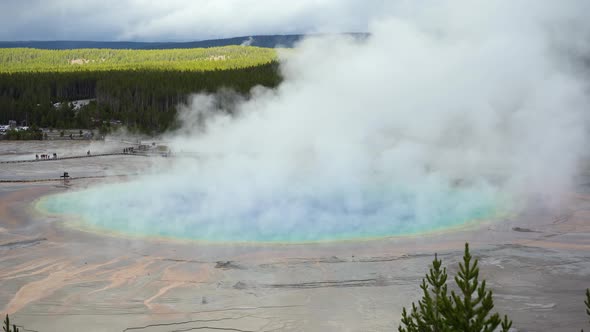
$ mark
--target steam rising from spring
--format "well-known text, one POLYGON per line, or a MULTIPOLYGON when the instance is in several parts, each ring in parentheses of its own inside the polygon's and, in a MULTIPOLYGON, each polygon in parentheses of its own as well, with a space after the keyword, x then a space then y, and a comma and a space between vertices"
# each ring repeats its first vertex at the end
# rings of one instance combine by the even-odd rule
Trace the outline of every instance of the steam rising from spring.
POLYGON ((185 127, 167 137, 177 155, 197 154, 199 158, 177 158, 169 171, 129 183, 92 189, 72 196, 73 204, 52 202, 54 208, 82 214, 94 224, 131 233, 177 236, 224 241, 308 241, 406 234, 452 226, 519 208, 531 194, 540 195, 548 202, 555 202, 569 188, 586 140, 588 97, 586 73, 579 56, 587 51, 589 23, 584 17, 586 2, 566 1, 562 3, 441 1, 420 9, 401 1, 396 13, 374 21, 366 41, 334 35, 308 39, 282 55, 283 84, 276 89, 255 88, 247 101, 228 94, 196 95, 179 112, 185 127), (110 213, 92 206, 111 206, 110 213))

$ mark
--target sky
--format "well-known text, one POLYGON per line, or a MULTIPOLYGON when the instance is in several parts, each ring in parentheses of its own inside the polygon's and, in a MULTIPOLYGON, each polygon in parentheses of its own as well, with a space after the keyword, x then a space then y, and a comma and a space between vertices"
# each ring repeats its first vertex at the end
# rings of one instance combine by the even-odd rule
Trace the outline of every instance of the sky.
POLYGON ((369 0, 365 1, 351 0, 301 0, 295 1, 273 0, 173 0, 161 1, 139 0, 90 0, 86 1, 72 0, 0 0, 0 40, 8 41, 25 40, 83 40, 106 41, 188 41, 252 35, 280 34, 359 32, 366 32, 372 20, 393 12, 403 1, 369 0))

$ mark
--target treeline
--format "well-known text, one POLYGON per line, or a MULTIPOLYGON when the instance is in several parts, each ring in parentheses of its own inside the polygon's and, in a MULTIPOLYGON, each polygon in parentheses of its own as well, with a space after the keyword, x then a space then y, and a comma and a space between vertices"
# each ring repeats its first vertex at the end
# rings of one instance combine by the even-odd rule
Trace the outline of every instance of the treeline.
MULTIPOLYGON (((0 48, 24 48, 51 49, 71 49, 94 48, 125 49, 178 49, 201 48, 219 47, 233 45, 239 46, 246 42, 251 46, 270 48, 291 48, 307 35, 296 34, 294 35, 262 35, 246 36, 218 39, 183 42, 140 42, 118 41, 0 41, 0 48)), ((363 33, 353 33, 344 35, 357 36, 369 36, 363 33)))
POLYGON ((0 123, 7 123, 12 120, 42 127, 59 128, 95 128, 106 125, 113 120, 117 120, 130 129, 146 132, 161 132, 173 126, 176 115, 176 106, 187 101, 187 95, 198 92, 214 92, 222 88, 227 88, 247 96, 248 92, 256 85, 275 87, 281 82, 277 61, 252 66, 225 70, 189 71, 167 69, 113 70, 38 72, 31 71, 8 73, 0 73, 0 123), (97 100, 78 110, 74 110, 67 101, 93 98, 97 100), (64 102, 58 107, 53 107, 56 102, 64 102))
POLYGON ((184 49, 149 50, 95 49, 48 50, 27 48, 16 48, 0 49, 0 72, 6 73, 25 72, 57 72, 90 71, 133 70, 164 70, 187 71, 203 71, 242 68, 255 66, 277 60, 277 55, 275 49, 244 46, 227 46, 223 47, 184 49))
POLYGON ((34 126, 24 130, 13 129, 6 131, 4 139, 13 140, 43 140, 44 136, 43 132, 36 126, 34 126))

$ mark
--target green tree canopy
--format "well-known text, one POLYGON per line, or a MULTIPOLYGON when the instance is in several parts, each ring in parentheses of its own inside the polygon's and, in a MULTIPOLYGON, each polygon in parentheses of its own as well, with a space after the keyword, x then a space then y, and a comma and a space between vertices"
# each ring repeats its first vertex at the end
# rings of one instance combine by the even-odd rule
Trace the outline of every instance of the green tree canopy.
POLYGON ((473 260, 470 254, 468 244, 466 244, 462 263, 459 263, 459 273, 454 279, 459 292, 451 291, 449 296, 447 284, 448 278, 446 268, 442 268, 442 263, 436 255, 428 274, 424 278, 420 287, 423 295, 416 306, 413 302, 410 313, 404 307, 402 313, 401 324, 398 329, 399 332, 494 332, 499 326, 503 332, 507 332, 513 324, 506 315, 502 321, 498 313, 492 313, 493 305, 492 290, 487 290, 485 281, 479 282, 479 269, 477 259, 473 260))

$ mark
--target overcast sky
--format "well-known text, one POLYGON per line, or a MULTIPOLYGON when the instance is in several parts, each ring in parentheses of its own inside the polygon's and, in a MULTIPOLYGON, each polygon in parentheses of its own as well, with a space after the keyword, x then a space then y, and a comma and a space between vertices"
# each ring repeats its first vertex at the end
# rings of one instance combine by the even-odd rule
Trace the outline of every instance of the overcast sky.
MULTIPOLYGON (((109 41, 113 40, 150 41, 184 41, 263 34, 322 33, 347 32, 367 32, 371 22, 395 11, 391 0, 299 0, 295 1, 275 0, 102 0, 0 0, 0 40, 94 40, 109 41)), ((397 5, 407 1, 396 0, 397 5)))

